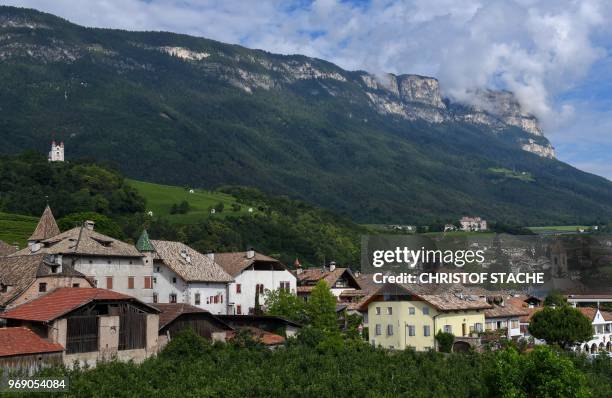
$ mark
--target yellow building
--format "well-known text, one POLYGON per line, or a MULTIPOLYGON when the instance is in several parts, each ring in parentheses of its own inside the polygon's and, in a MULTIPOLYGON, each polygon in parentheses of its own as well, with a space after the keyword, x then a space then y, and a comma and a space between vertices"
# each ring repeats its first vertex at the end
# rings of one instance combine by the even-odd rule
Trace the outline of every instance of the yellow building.
POLYGON ((461 340, 468 342, 484 329, 485 321, 484 310, 492 307, 486 301, 470 296, 464 296, 457 294, 415 294, 406 287, 399 285, 385 285, 377 293, 364 302, 361 310, 368 312, 369 339, 372 345, 401 350, 411 346, 418 351, 423 351, 436 348, 434 335, 439 331, 451 333, 461 340))

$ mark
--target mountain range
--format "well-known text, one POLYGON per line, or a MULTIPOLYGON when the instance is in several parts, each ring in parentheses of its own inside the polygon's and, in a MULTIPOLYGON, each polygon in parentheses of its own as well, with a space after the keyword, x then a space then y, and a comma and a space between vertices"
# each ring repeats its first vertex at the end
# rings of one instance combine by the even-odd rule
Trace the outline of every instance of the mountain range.
POLYGON ((612 181, 576 169, 556 159, 553 149, 534 116, 524 111, 510 91, 475 90, 476 101, 469 105, 445 98, 435 78, 416 75, 376 75, 363 71, 347 71, 327 61, 299 55, 280 55, 185 35, 163 32, 137 32, 83 27, 49 14, 27 9, 0 6, 0 136, 3 141, 0 152, 14 153, 29 149, 47 151, 51 140, 65 141, 67 159, 85 157, 111 163, 133 178, 174 185, 214 188, 225 185, 246 185, 312 202, 363 223, 424 223, 470 215, 524 225, 581 223, 612 219, 612 181))

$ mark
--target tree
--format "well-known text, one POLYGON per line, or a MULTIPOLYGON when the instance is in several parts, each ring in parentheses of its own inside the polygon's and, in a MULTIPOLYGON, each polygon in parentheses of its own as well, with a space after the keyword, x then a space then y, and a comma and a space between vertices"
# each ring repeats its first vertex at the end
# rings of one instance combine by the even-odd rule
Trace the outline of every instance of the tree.
POLYGON ((561 293, 558 291, 553 291, 545 298, 544 303, 545 306, 554 306, 559 307, 563 306, 567 304, 567 300, 565 296, 561 293))
POLYGON ((435 336, 439 351, 449 353, 453 350, 452 349, 454 342, 454 334, 445 332, 439 330, 435 336))
POLYGON ((95 225, 95 231, 105 235, 107 235, 117 239, 123 239, 123 233, 121 228, 115 221, 104 215, 94 212, 84 212, 80 213, 76 213, 70 214, 58 220, 58 226, 62 232, 78 226, 82 226, 85 221, 88 220, 94 221, 95 225))
POLYGON ((255 298, 254 315, 262 315, 263 312, 261 307, 260 300, 260 293, 258 288, 256 291, 255 298))
POLYGON ((506 398, 515 398, 532 397, 536 398, 563 397, 586 397, 590 396, 586 386, 586 377, 574 365, 570 359, 547 347, 537 347, 532 353, 520 355, 514 348, 509 348, 499 352, 494 357, 494 363, 487 375, 487 381, 490 396, 506 398))
POLYGON ((336 298, 331 292, 326 282, 322 280, 320 280, 312 291, 306 305, 306 314, 311 325, 315 328, 327 331, 338 331, 338 323, 336 311, 336 298))
POLYGON ((189 212, 190 211, 190 207, 189 203, 185 200, 184 200, 177 206, 177 210, 179 214, 185 214, 189 212))
POLYGON ((591 321, 578 310, 568 305, 564 305, 557 308, 547 307, 533 315, 529 327, 530 334, 536 338, 544 340, 549 344, 558 344, 561 348, 566 349, 578 343, 590 340, 593 335, 593 330, 591 321))
POLYGON ((305 305, 304 301, 285 289, 278 289, 274 290, 266 290, 266 313, 269 315, 279 316, 302 324, 305 320, 305 305))

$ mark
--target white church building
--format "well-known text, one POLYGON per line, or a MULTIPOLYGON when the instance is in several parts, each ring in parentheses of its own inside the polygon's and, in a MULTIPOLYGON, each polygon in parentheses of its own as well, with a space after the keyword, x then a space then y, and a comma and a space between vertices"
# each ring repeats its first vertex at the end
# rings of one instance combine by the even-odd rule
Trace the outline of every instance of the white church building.
POLYGON ((51 162, 63 162, 64 160, 64 142, 60 142, 58 145, 55 141, 52 141, 51 145, 51 149, 48 155, 48 160, 51 162))

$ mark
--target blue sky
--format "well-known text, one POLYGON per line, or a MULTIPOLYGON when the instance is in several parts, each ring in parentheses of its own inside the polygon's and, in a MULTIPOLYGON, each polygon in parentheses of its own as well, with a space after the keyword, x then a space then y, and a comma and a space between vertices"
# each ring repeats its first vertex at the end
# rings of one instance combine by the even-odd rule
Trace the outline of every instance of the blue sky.
POLYGON ((462 101, 470 102, 470 92, 477 88, 503 88, 515 92, 522 106, 540 118, 546 135, 557 149, 558 158, 580 168, 612 179, 612 2, 605 0, 501 0, 497 1, 475 0, 355 0, 319 0, 313 1, 251 0, 89 0, 85 2, 70 0, 0 0, 2 4, 30 7, 49 12, 86 26, 119 28, 133 30, 163 30, 185 33, 285 54, 298 53, 326 59, 348 69, 361 69, 376 73, 416 73, 439 78, 444 95, 462 101))

